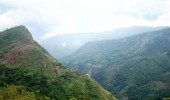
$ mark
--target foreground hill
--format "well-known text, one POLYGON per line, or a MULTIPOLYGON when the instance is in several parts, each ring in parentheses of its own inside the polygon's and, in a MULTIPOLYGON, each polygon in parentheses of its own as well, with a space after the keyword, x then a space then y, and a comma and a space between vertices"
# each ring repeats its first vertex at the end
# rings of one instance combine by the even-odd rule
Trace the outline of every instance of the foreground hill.
POLYGON ((94 80, 89 77, 76 72, 72 72, 64 67, 57 61, 50 56, 43 48, 34 41, 29 31, 23 26, 19 26, 0 32, 0 100, 116 100, 110 93, 105 90, 98 84, 94 80))
POLYGON ((72 55, 68 57, 62 59, 63 63, 70 68, 84 73, 89 74, 98 82, 104 87, 119 98, 123 100, 159 100, 164 97, 170 97, 170 44, 170 28, 166 28, 158 31, 149 32, 125 38, 114 40, 108 40, 104 41, 92 42, 88 43, 83 46, 76 52, 72 55))
POLYGON ((72 54, 77 50, 83 45, 88 42, 103 40, 114 39, 116 39, 129 36, 136 34, 139 34, 145 32, 157 30, 164 28, 166 27, 149 27, 139 26, 137 27, 132 27, 122 28, 111 31, 104 32, 98 33, 85 33, 71 34, 67 34, 59 36, 55 36, 55 37, 48 38, 40 42, 41 45, 54 57, 58 59, 65 57, 72 54))

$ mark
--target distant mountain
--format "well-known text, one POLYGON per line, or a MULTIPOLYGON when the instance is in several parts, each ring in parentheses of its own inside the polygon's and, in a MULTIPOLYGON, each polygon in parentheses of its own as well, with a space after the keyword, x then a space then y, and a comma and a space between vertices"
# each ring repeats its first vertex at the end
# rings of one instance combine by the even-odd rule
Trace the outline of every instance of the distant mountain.
POLYGON ((170 97, 170 39, 170 28, 166 28, 161 30, 149 32, 144 33, 124 38, 120 39, 106 40, 94 42, 90 42, 84 45, 73 54, 64 58, 61 60, 63 64, 71 69, 90 75, 98 82, 109 91, 114 95, 122 100, 159 100, 164 97, 170 97))
POLYGON ((61 64, 49 55, 47 51, 34 41, 29 31, 23 26, 19 26, 0 32, 0 100, 116 100, 110 93, 105 90, 91 78, 87 76, 80 74, 81 73, 71 71, 67 69, 61 64))
POLYGON ((113 31, 109 31, 100 33, 89 33, 71 34, 58 36, 46 39, 46 40, 40 42, 41 45, 54 57, 59 59, 61 58, 72 54, 77 50, 83 45, 88 42, 94 41, 105 40, 112 39, 116 39, 125 37, 130 36, 135 34, 139 34, 145 32, 157 30, 164 28, 166 27, 151 27, 137 26, 139 27, 135 27, 121 28, 113 31))

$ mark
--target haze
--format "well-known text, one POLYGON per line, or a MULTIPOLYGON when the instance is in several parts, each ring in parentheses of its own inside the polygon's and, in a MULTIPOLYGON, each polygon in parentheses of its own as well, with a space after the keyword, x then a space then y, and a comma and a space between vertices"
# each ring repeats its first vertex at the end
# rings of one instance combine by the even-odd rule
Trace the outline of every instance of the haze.
POLYGON ((170 7, 170 0, 146 0, 148 1, 140 0, 83 0, 0 0, 0 30, 4 30, 8 27, 12 27, 18 25, 23 25, 27 26, 32 33, 34 38, 40 41, 46 39, 50 37, 57 36, 63 34, 79 33, 96 32, 102 32, 116 29, 117 28, 133 26, 170 26, 170 13, 169 15, 170 7))

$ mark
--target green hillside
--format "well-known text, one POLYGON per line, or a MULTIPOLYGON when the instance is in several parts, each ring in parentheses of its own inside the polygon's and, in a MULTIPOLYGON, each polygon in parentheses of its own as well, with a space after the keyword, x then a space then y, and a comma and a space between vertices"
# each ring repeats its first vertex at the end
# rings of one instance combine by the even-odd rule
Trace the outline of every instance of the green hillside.
POLYGON ((159 27, 139 26, 132 26, 134 27, 129 27, 116 29, 111 31, 100 32, 94 33, 79 33, 67 34, 56 36, 54 36, 50 38, 48 38, 39 42, 52 56, 60 60, 62 58, 68 56, 72 54, 80 48, 80 47, 89 42, 96 41, 104 40, 115 39, 121 38, 138 34, 145 32, 160 30, 160 29, 167 28, 163 26, 159 27))
POLYGON ((76 52, 72 55, 68 57, 62 59, 63 64, 68 67, 81 72, 84 73, 90 74, 93 78, 114 95, 123 100, 159 100, 164 97, 170 97, 170 58, 170 28, 166 28, 158 31, 149 32, 120 39, 114 40, 108 40, 88 43, 83 46, 76 52))
POLYGON ((73 71, 68 70, 64 66, 54 59, 39 45, 34 41, 29 31, 23 26, 19 26, 0 32, 0 100, 116 100, 111 94, 102 88, 99 84, 89 77, 73 71))

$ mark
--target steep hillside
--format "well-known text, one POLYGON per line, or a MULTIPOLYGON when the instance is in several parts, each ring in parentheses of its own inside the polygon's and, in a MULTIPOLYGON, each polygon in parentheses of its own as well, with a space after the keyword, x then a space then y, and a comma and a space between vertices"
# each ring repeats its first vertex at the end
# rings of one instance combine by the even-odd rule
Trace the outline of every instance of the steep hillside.
POLYGON ((29 31, 23 26, 19 26, 0 32, 0 100, 116 100, 110 93, 105 90, 98 84, 94 80, 89 77, 76 72, 71 71, 67 69, 54 59, 39 45, 34 41, 29 31))
POLYGON ((116 39, 129 36, 136 34, 141 34, 139 33, 145 32, 157 30, 164 28, 166 27, 151 27, 137 26, 139 27, 134 27, 122 28, 111 31, 104 32, 98 33, 85 33, 69 34, 53 37, 46 39, 40 42, 40 43, 45 49, 49 51, 50 54, 54 57, 59 59, 61 58, 72 54, 77 50, 83 45, 88 42, 94 41, 105 40, 112 39, 116 39))
POLYGON ((123 100, 153 100, 158 100, 164 97, 170 97, 170 80, 169 82, 170 73, 170 28, 166 28, 158 31, 149 32, 129 37, 115 40, 108 40, 104 41, 92 42, 88 43, 83 46, 76 52, 72 55, 61 60, 63 63, 70 68, 84 73, 89 74, 104 87, 115 95, 123 100))

